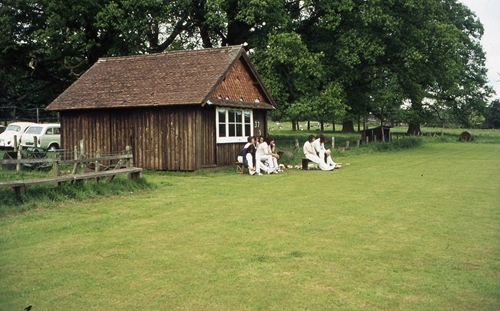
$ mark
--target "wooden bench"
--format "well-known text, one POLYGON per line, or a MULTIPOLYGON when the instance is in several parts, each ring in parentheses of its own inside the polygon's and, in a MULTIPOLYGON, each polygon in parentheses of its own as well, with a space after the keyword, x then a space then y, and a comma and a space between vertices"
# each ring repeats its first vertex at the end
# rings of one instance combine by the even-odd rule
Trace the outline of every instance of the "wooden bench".
POLYGON ((312 161, 305 157, 303 157, 302 160, 302 170, 308 170, 308 163, 311 162, 312 162, 312 161))
POLYGON ((243 174, 246 168, 243 163, 237 162, 234 163, 236 167, 236 172, 239 174, 243 174))
POLYGON ((0 187, 8 187, 12 188, 17 195, 24 195, 26 190, 26 186, 49 183, 54 183, 58 186, 61 182, 68 181, 73 181, 91 179, 97 179, 103 177, 108 177, 108 182, 112 180, 115 175, 123 174, 127 174, 129 179, 134 179, 142 177, 142 173, 143 169, 141 168, 131 167, 133 168, 128 168, 104 171, 83 173, 81 174, 77 174, 63 175, 55 177, 33 179, 10 181, 4 181, 0 182, 0 187))

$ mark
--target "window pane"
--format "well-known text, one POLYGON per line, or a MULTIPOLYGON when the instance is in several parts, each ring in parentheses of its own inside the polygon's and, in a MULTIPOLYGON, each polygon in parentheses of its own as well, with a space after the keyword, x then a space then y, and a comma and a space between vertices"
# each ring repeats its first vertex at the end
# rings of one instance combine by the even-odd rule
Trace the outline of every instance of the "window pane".
POLYGON ((230 124, 229 127, 229 135, 227 136, 231 137, 234 137, 235 135, 235 124, 230 124))
POLYGON ((242 124, 236 124, 236 136, 240 136, 239 137, 243 136, 243 131, 242 131, 243 129, 242 124))
POLYGON ((225 123, 226 119, 225 121, 226 110, 224 109, 219 109, 218 112, 219 123, 225 123))
POLYGON ((245 124, 245 136, 250 136, 251 134, 251 125, 249 124, 245 124))
POLYGON ((235 112, 234 110, 230 110, 228 111, 229 117, 229 122, 235 122, 235 112))
POLYGON ((219 124, 219 137, 224 137, 228 136, 226 134, 226 128, 225 124, 219 124))
POLYGON ((242 119, 242 112, 241 110, 237 110, 236 113, 236 121, 237 123, 241 123, 243 122, 242 119))
POLYGON ((245 111, 244 114, 244 122, 246 123, 250 123, 251 121, 250 115, 250 111, 245 111))

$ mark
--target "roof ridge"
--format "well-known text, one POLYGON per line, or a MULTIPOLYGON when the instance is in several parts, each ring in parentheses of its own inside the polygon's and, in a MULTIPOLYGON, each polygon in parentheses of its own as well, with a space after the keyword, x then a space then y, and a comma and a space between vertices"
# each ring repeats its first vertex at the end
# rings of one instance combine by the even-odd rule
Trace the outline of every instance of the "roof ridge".
POLYGON ((126 59, 141 58, 166 57, 166 55, 179 54, 183 54, 206 53, 219 51, 219 52, 228 50, 230 51, 235 50, 239 51, 242 47, 242 45, 230 45, 232 46, 227 46, 216 48, 215 47, 211 48, 205 48, 190 50, 174 50, 170 51, 153 53, 149 54, 140 54, 120 56, 113 56, 103 57, 99 58, 97 62, 109 61, 128 60, 126 59))

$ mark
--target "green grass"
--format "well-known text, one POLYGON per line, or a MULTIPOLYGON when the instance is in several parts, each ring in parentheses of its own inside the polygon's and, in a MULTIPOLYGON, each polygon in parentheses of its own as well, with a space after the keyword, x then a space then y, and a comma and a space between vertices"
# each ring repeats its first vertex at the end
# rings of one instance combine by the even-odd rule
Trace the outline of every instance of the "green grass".
POLYGON ((137 193, 90 199, 84 202, 55 203, 55 208, 28 211, 20 215, 0 218, 0 310, 21 310, 31 304, 34 310, 499 310, 500 304, 500 144, 451 143, 426 143, 419 149, 342 155, 340 162, 351 164, 333 172, 290 170, 278 175, 253 176, 235 174, 233 169, 212 173, 145 173, 146 180, 157 187, 137 193))

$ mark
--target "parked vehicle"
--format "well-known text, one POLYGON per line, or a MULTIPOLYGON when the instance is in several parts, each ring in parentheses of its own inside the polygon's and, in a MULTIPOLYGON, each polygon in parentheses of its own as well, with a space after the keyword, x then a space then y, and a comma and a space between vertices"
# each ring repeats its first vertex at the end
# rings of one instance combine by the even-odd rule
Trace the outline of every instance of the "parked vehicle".
POLYGON ((6 128, 5 126, 1 125, 0 126, 0 133, 4 132, 6 128))
POLYGON ((0 134, 0 148, 3 149, 10 149, 14 148, 14 136, 18 136, 17 137, 19 143, 21 136, 29 126, 34 125, 36 125, 36 123, 30 122, 14 122, 10 124, 9 124, 3 133, 0 134))
POLYGON ((36 145, 39 149, 40 148, 47 150, 54 150, 60 148, 60 124, 36 124, 29 127, 22 136, 20 142, 20 147, 25 148, 35 147, 35 142, 34 138, 36 137, 37 140, 36 145))

